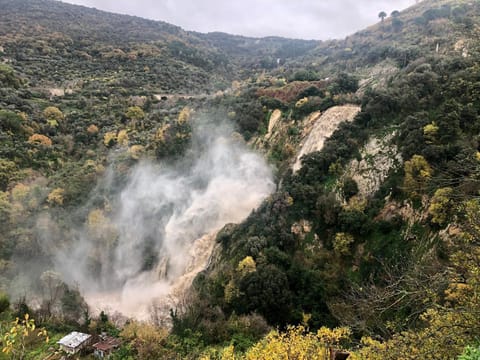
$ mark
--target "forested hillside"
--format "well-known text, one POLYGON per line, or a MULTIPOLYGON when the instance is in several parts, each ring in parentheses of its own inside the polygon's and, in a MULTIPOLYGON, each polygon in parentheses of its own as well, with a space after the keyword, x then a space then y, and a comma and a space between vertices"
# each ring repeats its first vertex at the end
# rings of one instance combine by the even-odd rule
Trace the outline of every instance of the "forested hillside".
POLYGON ((204 34, 188 32, 169 24, 109 13, 49 0, 0 0, 0 291, 1 358, 61 358, 54 343, 73 329, 95 334, 106 332, 123 340, 113 359, 203 358, 208 359, 242 359, 325 358, 330 350, 347 351, 353 359, 475 359, 479 356, 480 168, 480 3, 466 0, 424 0, 404 11, 381 16, 377 24, 341 40, 309 41, 275 38, 255 39, 218 33, 204 34), (130 303, 106 305, 102 297, 116 292, 141 299, 150 313, 137 316, 130 303), (189 251, 191 263, 176 255, 189 251))

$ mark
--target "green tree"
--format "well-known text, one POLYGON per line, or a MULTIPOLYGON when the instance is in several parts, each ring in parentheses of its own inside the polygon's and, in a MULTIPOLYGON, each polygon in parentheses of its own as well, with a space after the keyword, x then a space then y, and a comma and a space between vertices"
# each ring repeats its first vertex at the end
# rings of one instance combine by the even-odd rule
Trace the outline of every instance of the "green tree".
POLYGON ((133 128, 136 128, 137 122, 143 120, 145 116, 145 114, 143 110, 138 106, 133 106, 128 108, 125 114, 125 115, 131 122, 133 128))
POLYGON ((9 309, 10 305, 10 301, 8 295, 2 292, 0 292, 0 313, 2 313, 8 309, 9 309))
POLYGON ((433 121, 423 127, 423 133, 425 140, 427 144, 432 144, 436 142, 439 129, 438 125, 433 121))
POLYGON ((386 12, 382 11, 378 14, 378 17, 381 19, 382 23, 387 16, 386 12))
POLYGON ((398 17, 400 16, 400 12, 396 10, 395 10, 391 12, 390 16, 394 18, 398 17))
POLYGON ((6 110, 0 110, 0 129, 9 132, 22 135, 26 132, 22 125, 24 121, 22 116, 12 111, 6 110))
POLYGON ((433 174, 433 170, 424 157, 420 155, 413 155, 411 159, 405 162, 404 167, 405 174, 404 181, 404 190, 413 198, 420 196, 426 189, 426 187, 433 174))
POLYGON ((354 241, 354 237, 350 234, 341 232, 343 233, 336 233, 335 236, 333 243, 333 247, 336 254, 341 255, 347 255, 350 253, 350 249, 351 245, 354 241))
POLYGON ((446 224, 449 220, 453 220, 450 215, 451 215, 453 206, 452 201, 453 189, 449 187, 444 188, 440 188, 436 190, 428 210, 432 218, 432 222, 437 224, 442 225, 446 224))
POLYGON ((395 32, 400 32, 402 30, 404 23, 398 18, 394 17, 392 21, 392 27, 395 32))
POLYGON ((292 304, 292 296, 285 273, 273 265, 267 265, 265 266, 258 266, 257 270, 246 274, 240 281, 239 288, 241 295, 235 305, 239 313, 248 313, 256 311, 263 315, 270 324, 286 324, 289 320, 292 304))
POLYGON ((15 163, 9 160, 4 159, 0 159, 0 191, 5 190, 6 190, 7 186, 13 177, 17 170, 17 167, 15 163))
POLYGON ((4 227, 9 222, 11 211, 12 213, 12 205, 10 202, 8 193, 0 191, 0 223, 2 223, 4 227))
POLYGON ((20 86, 20 82, 16 76, 13 69, 8 65, 4 64, 0 64, 0 83, 1 87, 10 87, 17 88, 20 86))
POLYGON ((64 115, 61 111, 61 110, 54 106, 50 106, 46 108, 45 108, 43 112, 43 114, 48 124, 53 127, 57 127, 62 120, 64 120, 64 115))
POLYGON ((343 198, 347 201, 352 197, 357 194, 359 190, 358 186, 356 182, 353 178, 349 177, 346 177, 343 181, 341 185, 341 191, 343 198))

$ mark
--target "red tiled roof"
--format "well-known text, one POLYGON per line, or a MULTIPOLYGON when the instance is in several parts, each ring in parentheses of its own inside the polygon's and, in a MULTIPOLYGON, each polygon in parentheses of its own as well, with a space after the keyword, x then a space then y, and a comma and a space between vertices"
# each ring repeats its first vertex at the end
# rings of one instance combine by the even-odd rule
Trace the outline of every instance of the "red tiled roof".
POLYGON ((97 343, 93 344, 94 349, 95 349, 103 351, 108 351, 112 350, 116 348, 121 344, 121 340, 113 337, 105 337, 104 339, 97 343))

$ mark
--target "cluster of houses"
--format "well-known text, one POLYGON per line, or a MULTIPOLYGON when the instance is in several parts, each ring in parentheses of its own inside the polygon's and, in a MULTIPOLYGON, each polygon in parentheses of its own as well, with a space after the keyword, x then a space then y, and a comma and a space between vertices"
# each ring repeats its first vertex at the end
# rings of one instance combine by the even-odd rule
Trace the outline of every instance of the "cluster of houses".
POLYGON ((94 336, 79 332, 74 331, 64 337, 57 342, 59 345, 61 350, 70 355, 74 355, 84 351, 92 350, 95 356, 102 359, 107 359, 114 351, 120 347, 121 343, 120 339, 103 334, 99 336, 94 336))

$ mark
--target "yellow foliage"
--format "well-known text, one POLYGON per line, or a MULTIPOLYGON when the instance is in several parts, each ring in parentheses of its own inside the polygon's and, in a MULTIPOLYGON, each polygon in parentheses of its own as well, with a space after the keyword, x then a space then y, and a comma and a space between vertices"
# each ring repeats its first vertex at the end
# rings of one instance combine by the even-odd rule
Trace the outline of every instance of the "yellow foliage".
POLYGON ((128 146, 129 140, 128 134, 126 130, 121 130, 118 132, 117 139, 117 143, 121 146, 128 146))
POLYGON ((340 255, 346 255, 350 253, 350 246, 354 241, 354 237, 350 234, 342 232, 340 233, 336 233, 333 243, 334 252, 340 255))
POLYGON ((85 171, 85 172, 90 174, 95 173, 96 175, 100 175, 104 173, 105 169, 105 168, 101 163, 97 163, 93 160, 91 159, 87 159, 89 160, 86 160, 83 166, 83 168, 85 171))
POLYGON ((86 171, 91 171, 95 169, 96 167, 96 162, 94 160, 90 159, 87 159, 83 165, 83 169, 88 170, 86 171))
POLYGON ((57 120, 55 119, 48 119, 47 122, 51 127, 57 127, 59 124, 57 120))
POLYGON ((2 344, 2 353, 9 355, 11 359, 24 359, 27 351, 26 346, 26 342, 28 338, 34 335, 45 338, 45 342, 49 342, 48 332, 44 329, 37 329, 34 319, 30 319, 28 312, 21 321, 18 317, 12 323, 10 329, 7 328, 3 329, 1 336, 2 344))
POLYGON ((232 280, 230 280, 227 284, 224 289, 224 298, 226 303, 230 303, 241 294, 239 290, 236 286, 234 281, 232 280))
POLYGON ((191 117, 192 111, 189 107, 184 107, 180 112, 177 120, 179 124, 183 124, 189 121, 190 117, 191 117))
POLYGON ((266 338, 251 348, 246 354, 245 358, 249 360, 286 360, 292 358, 306 360, 325 360, 326 349, 321 345, 313 334, 304 334, 303 327, 294 328, 294 327, 287 328, 287 333, 280 333, 276 330, 269 333, 266 338))
POLYGON ((437 189, 432 199, 432 201, 428 209, 429 212, 432 217, 432 222, 442 225, 449 221, 448 216, 452 206, 451 202, 451 198, 453 191, 453 189, 449 187, 437 189))
POLYGON ((62 205, 64 200, 64 198, 65 190, 61 188, 57 188, 53 190, 52 190, 48 196, 47 198, 47 202, 50 204, 55 205, 62 205))
POLYGON ((221 355, 221 359, 224 360, 234 360, 238 357, 235 356, 234 350, 234 346, 232 345, 230 345, 222 350, 221 355))
POLYGON ((341 341, 347 339, 351 336, 352 333, 349 327, 342 327, 331 329, 325 327, 321 327, 317 332, 317 336, 325 345, 330 346, 338 346, 341 341))
POLYGON ((429 309, 421 316, 421 320, 427 325, 423 328, 414 330, 410 330, 395 334, 392 338, 383 343, 371 340, 367 342, 354 359, 370 360, 425 359, 454 359, 460 354, 465 346, 474 341, 472 330, 478 329, 479 322, 475 314, 462 311, 455 311, 452 309, 429 309))
POLYGON ((190 134, 187 133, 177 132, 176 131, 175 138, 180 139, 185 139, 190 137, 190 134))
POLYGON ((361 344, 362 346, 359 351, 351 354, 351 357, 349 357, 349 360, 383 360, 384 358, 383 354, 387 351, 387 345, 384 343, 373 339, 369 337, 363 337, 361 340, 361 344))
POLYGON ((18 183, 12 190, 11 192, 13 201, 20 202, 24 202, 27 198, 29 196, 30 190, 31 190, 29 186, 21 183, 18 183))
POLYGON ((51 147, 52 145, 52 140, 48 137, 44 135, 40 134, 32 134, 28 139, 28 143, 34 145, 40 145, 46 147, 51 147))
POLYGON ((164 142, 165 140, 165 135, 169 128, 170 128, 170 124, 165 124, 160 128, 158 129, 155 135, 155 140, 160 142, 164 142))
POLYGON ((104 224, 108 221, 104 214, 104 212, 100 209, 95 209, 91 211, 90 212, 87 219, 87 221, 88 227, 92 229, 96 227, 100 226, 104 224))
POLYGON ((45 108, 43 112, 43 114, 45 118, 47 121, 51 121, 53 120, 57 122, 58 122, 64 119, 64 115, 61 111, 61 110, 54 106, 50 106, 46 108, 45 108))
POLYGON ((306 327, 306 328, 308 327, 308 323, 309 323, 312 317, 312 314, 310 313, 302 313, 302 325, 306 327))
POLYGON ((363 212, 366 208, 368 203, 367 199, 357 195, 354 195, 349 199, 348 203, 345 207, 346 210, 351 210, 363 212))
POLYGON ((164 358, 163 353, 166 351, 164 346, 169 333, 167 329, 157 327, 150 324, 133 321, 127 324, 126 324, 120 335, 120 336, 129 341, 131 341, 132 346, 136 349, 137 353, 139 359, 159 359, 164 358))
POLYGON ((242 260, 239 263, 237 267, 237 272, 239 272, 241 277, 245 276, 249 273, 257 271, 256 270, 256 264, 254 260, 251 256, 247 256, 242 260))
POLYGON ((124 338, 131 340, 137 339, 141 341, 146 341, 150 340, 161 341, 165 340, 168 335, 168 330, 161 328, 155 326, 148 323, 133 321, 125 325, 120 335, 124 338))
POLYGON ((249 349, 245 356, 245 359, 252 360, 256 360, 260 359, 267 360, 286 360, 290 359, 305 360, 321 360, 328 359, 330 347, 338 347, 340 341, 350 336, 350 330, 346 328, 341 328, 332 330, 325 328, 320 329, 317 334, 307 332, 303 326, 289 326, 285 333, 281 333, 277 330, 270 332, 265 338, 249 349))
POLYGON ((117 138, 116 132, 108 132, 104 134, 104 139, 103 141, 105 146, 110 147, 114 145, 117 138))
POLYGON ((471 239, 478 239, 479 232, 480 204, 477 199, 464 202, 462 222, 456 225, 463 231, 454 231, 451 241, 444 244, 450 247, 450 270, 448 276, 450 283, 444 293, 444 301, 435 304, 424 311, 420 317, 421 327, 401 332, 384 342, 380 342, 369 339, 364 342, 364 347, 357 352, 355 359, 377 360, 382 359, 388 360, 401 359, 454 359, 462 352, 466 345, 474 344, 480 336, 480 318, 477 313, 480 306, 480 248, 476 240, 471 243, 471 239))
POLYGON ((427 185, 433 173, 432 169, 424 157, 420 155, 413 155, 412 159, 405 161, 404 168, 405 172, 404 185, 405 190, 411 197, 415 197, 419 196, 421 192, 425 191, 427 185))
POLYGON ((126 115, 126 117, 132 120, 138 120, 143 119, 145 115, 143 110, 138 106, 133 106, 128 108, 125 115, 126 115))
POLYGON ((296 108, 299 108, 303 106, 307 103, 308 103, 308 99, 309 98, 305 97, 301 99, 296 102, 295 105, 296 108))
POLYGON ((460 301, 467 296, 471 295, 475 289, 470 285, 465 283, 454 282, 454 283, 449 284, 449 286, 445 291, 445 299, 452 303, 456 303, 460 301))
POLYGON ((292 197, 288 195, 286 198, 286 202, 287 206, 292 206, 294 204, 294 200, 293 197, 292 197))
POLYGON ((131 158, 136 160, 140 159, 140 158, 145 151, 145 150, 144 146, 140 145, 134 145, 129 148, 128 152, 131 158))
POLYGON ((471 241, 478 240, 480 237, 480 199, 473 199, 466 201, 462 204, 465 215, 466 222, 465 222, 464 226, 466 233, 467 238, 471 241))
POLYGON ((21 118, 23 121, 27 121, 28 119, 28 114, 25 113, 25 112, 21 112, 17 114, 21 117, 21 118))
POLYGON ((0 221, 1 223, 5 223, 9 218, 12 210, 12 206, 10 203, 8 194, 9 193, 0 191, 0 221))
POLYGON ((438 132, 439 128, 434 121, 433 123, 428 124, 423 128, 423 132, 426 143, 431 143, 435 142, 436 136, 438 132))
POLYGON ((100 209, 93 209, 89 214, 87 218, 87 224, 88 230, 90 235, 96 238, 102 242, 98 245, 102 245, 108 248, 113 245, 115 241, 118 236, 118 232, 115 226, 111 223, 109 218, 106 216, 104 211, 100 209))

